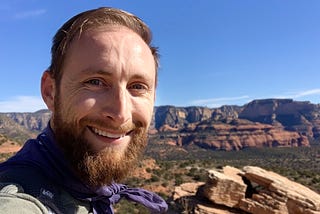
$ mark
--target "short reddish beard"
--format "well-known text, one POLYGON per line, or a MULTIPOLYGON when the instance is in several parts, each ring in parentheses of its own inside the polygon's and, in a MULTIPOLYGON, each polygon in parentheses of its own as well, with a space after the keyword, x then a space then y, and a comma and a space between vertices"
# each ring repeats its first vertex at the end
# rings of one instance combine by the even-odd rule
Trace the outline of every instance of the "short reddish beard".
MULTIPOLYGON (((85 139, 84 134, 86 126, 80 124, 87 124, 88 119, 83 119, 78 123, 74 121, 65 121, 61 108, 59 96, 56 96, 55 105, 55 110, 53 120, 53 129, 57 143, 62 149, 65 155, 66 159, 70 162, 71 166, 80 179, 92 187, 99 187, 110 184, 113 182, 118 182, 125 178, 135 167, 145 148, 147 143, 147 128, 143 127, 140 123, 134 124, 133 132, 130 134, 132 138, 123 154, 120 154, 120 159, 115 157, 115 153, 108 149, 97 152, 93 152, 89 142, 85 139)), ((94 121, 90 120, 90 124, 96 123, 102 125, 101 121, 94 121)))

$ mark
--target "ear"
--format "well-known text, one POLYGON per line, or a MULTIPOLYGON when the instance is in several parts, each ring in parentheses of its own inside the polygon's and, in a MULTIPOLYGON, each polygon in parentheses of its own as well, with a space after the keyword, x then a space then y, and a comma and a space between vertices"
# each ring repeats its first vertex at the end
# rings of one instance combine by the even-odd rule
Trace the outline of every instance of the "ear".
POLYGON ((51 76, 48 70, 46 70, 43 74, 41 80, 41 91, 42 97, 48 108, 50 110, 53 112, 54 112, 54 108, 55 86, 55 82, 54 80, 51 76))

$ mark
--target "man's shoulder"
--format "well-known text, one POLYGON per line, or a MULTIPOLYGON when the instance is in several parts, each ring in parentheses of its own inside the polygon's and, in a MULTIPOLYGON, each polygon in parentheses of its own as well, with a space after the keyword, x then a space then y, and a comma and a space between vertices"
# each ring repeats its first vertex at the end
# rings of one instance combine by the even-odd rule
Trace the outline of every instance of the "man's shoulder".
POLYGON ((48 182, 45 176, 38 170, 32 167, 22 166, 13 166, 8 169, 0 172, 0 210, 7 210, 11 212, 3 212, 6 213, 21 213, 21 211, 27 213, 57 213, 55 212, 50 212, 50 208, 45 204, 41 195, 41 191, 45 191, 48 187, 48 182))
POLYGON ((32 196, 23 192, 23 188, 20 185, 11 183, 0 183, 0 209, 2 213, 13 213, 11 214, 20 213, 32 213, 37 214, 50 213, 49 211, 39 200, 32 196))
POLYGON ((74 198, 60 187, 53 182, 37 169, 26 167, 14 167, 9 170, 0 173, 0 205, 0 211, 5 201, 6 206, 10 207, 17 203, 18 203, 20 207, 28 205, 32 207, 32 210, 40 204, 42 208, 46 208, 46 213, 63 213, 88 213, 90 208, 89 204, 84 202, 79 201, 74 198), (11 192, 7 194, 7 190, 10 190, 11 192))

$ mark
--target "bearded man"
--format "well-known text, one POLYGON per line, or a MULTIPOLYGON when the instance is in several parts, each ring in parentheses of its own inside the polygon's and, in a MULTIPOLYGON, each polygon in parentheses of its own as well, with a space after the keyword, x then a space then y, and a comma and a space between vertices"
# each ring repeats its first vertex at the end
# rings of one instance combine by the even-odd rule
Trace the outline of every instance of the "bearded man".
POLYGON ((155 194, 142 189, 128 187, 118 183, 127 176, 141 155, 147 143, 147 133, 152 117, 157 79, 158 61, 157 49, 151 45, 151 33, 147 25, 137 17, 129 13, 118 9, 108 8, 101 8, 83 12, 73 17, 60 28, 53 39, 51 65, 43 74, 41 82, 41 91, 43 99, 52 114, 48 127, 35 139, 28 140, 20 151, 14 156, 0 165, 0 210, 5 213, 113 213, 112 205, 116 203, 122 198, 143 204, 153 213, 163 213, 168 209, 165 201, 155 194))

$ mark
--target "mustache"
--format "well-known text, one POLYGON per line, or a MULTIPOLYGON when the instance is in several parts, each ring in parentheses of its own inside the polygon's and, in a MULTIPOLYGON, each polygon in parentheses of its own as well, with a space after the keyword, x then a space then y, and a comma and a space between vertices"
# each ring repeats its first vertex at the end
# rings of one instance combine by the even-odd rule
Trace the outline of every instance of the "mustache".
POLYGON ((98 119, 84 118, 80 120, 80 124, 86 124, 90 126, 91 125, 97 128, 106 129, 115 131, 120 132, 124 132, 126 133, 143 127, 142 123, 140 122, 133 122, 129 121, 119 126, 115 126, 112 122, 108 122, 98 119))

